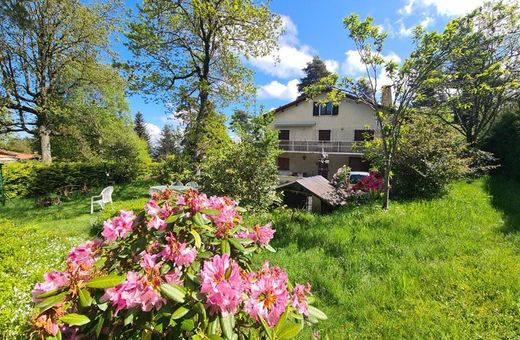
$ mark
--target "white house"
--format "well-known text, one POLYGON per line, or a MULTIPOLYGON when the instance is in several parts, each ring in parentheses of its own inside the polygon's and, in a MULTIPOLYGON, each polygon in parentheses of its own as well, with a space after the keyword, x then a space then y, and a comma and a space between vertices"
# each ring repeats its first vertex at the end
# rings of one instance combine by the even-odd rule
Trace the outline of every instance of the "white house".
POLYGON ((313 101, 309 101, 304 95, 295 100, 276 109, 272 126, 279 133, 280 147, 284 152, 279 156, 278 161, 279 175, 284 176, 306 177, 320 175, 330 179, 341 166, 348 165, 353 171, 367 171, 371 165, 363 158, 363 153, 360 147, 353 147, 355 143, 361 141, 365 138, 373 138, 374 134, 378 134, 376 120, 373 110, 365 104, 357 102, 355 97, 349 97, 345 99, 337 106, 331 104, 321 105, 315 103, 322 98, 318 97, 313 101), (321 155, 328 156, 328 162, 320 162, 321 155))

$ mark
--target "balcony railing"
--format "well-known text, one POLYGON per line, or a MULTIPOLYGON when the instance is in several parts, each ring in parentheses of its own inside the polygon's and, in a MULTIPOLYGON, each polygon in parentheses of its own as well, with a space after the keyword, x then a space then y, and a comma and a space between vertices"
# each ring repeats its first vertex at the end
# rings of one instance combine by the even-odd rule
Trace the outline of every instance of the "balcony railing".
POLYGON ((362 146, 358 143, 354 142, 336 141, 308 141, 286 140, 279 140, 279 148, 285 151, 296 152, 320 152, 324 151, 330 153, 362 153, 362 146))

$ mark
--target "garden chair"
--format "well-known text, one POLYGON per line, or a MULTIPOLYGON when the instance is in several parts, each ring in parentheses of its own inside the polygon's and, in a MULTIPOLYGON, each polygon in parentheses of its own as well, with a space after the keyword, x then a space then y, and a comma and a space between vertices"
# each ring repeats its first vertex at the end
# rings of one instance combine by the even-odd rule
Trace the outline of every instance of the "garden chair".
POLYGON ((174 186, 184 186, 184 184, 182 182, 178 181, 175 182, 171 185, 174 186))
POLYGON ((198 183, 193 181, 189 182, 185 185, 188 187, 195 188, 193 189, 198 189, 199 187, 198 183))
POLYGON ((94 204, 99 204, 102 210, 103 208, 104 210, 105 205, 109 203, 113 206, 112 195, 113 191, 113 187, 112 186, 108 186, 102 190, 101 194, 96 196, 92 196, 91 199, 91 212, 89 213, 93 214, 94 206, 94 204))

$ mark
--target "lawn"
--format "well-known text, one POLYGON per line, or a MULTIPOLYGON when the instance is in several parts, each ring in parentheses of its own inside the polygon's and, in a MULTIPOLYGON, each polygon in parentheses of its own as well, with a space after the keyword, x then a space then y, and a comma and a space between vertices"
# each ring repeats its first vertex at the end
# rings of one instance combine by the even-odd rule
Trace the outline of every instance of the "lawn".
MULTIPOLYGON (((285 267, 294 281, 311 281, 318 304, 330 317, 311 332, 317 330, 333 339, 346 338, 516 338, 520 333, 520 194, 520 184, 498 177, 454 184, 445 197, 427 201, 393 202, 390 212, 382 212, 376 205, 357 208, 343 208, 330 215, 318 216, 300 212, 275 211, 271 214, 250 217, 249 220, 273 220, 277 232, 272 244, 279 252, 268 256, 272 263, 285 267)), ((88 214, 88 199, 80 198, 49 208, 34 208, 29 200, 17 200, 1 208, 0 235, 3 245, 0 251, 0 334, 13 335, 2 328, 21 329, 23 319, 29 312, 30 288, 43 272, 58 265, 70 246, 91 236, 93 228, 119 208, 140 209, 146 200, 146 182, 115 190, 115 209, 92 215, 88 214)))

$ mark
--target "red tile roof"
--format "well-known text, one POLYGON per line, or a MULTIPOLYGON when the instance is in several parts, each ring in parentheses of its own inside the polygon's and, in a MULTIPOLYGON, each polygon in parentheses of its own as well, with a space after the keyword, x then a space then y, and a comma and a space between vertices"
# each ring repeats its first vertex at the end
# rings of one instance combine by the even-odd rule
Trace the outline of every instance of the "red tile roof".
POLYGON ((25 160, 37 158, 38 156, 34 154, 21 153, 13 151, 6 150, 4 149, 0 149, 0 156, 4 155, 6 156, 10 156, 19 160, 25 160))

